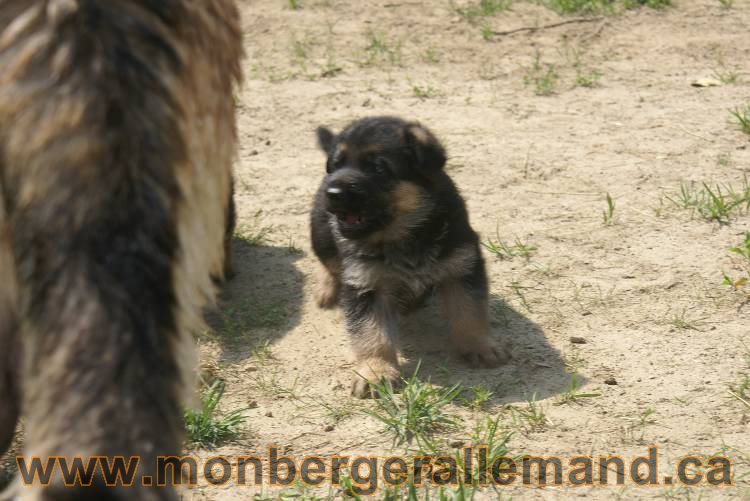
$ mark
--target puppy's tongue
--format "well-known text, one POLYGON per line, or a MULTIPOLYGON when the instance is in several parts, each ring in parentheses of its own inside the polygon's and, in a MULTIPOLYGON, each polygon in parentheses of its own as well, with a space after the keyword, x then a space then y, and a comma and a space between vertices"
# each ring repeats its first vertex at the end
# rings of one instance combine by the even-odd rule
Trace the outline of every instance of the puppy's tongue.
POLYGON ((354 225, 359 224, 361 221, 361 217, 355 214, 346 214, 344 217, 344 222, 348 225, 354 225))

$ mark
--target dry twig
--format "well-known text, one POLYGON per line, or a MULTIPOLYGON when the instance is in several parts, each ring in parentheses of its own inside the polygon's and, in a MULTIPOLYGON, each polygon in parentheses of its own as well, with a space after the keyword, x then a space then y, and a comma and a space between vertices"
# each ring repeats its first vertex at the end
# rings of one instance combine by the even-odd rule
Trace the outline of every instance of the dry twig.
POLYGON ((577 18, 549 24, 545 25, 530 27, 523 27, 505 31, 493 31, 493 35, 499 36, 503 36, 526 31, 531 32, 535 32, 539 30, 549 29, 565 25, 576 23, 586 23, 600 21, 604 19, 601 15, 600 17, 586 18, 577 18))

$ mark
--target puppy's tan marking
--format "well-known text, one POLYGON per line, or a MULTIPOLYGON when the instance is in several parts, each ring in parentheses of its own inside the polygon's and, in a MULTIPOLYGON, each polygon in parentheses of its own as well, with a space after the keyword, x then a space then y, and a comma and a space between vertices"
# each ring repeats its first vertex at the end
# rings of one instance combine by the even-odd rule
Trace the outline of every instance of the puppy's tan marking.
POLYGON ((393 193, 394 205, 398 212, 407 214, 415 211, 419 209, 422 203, 421 188, 417 185, 408 181, 400 181, 396 186, 393 193))
POLYGON ((420 124, 416 123, 410 125, 408 129, 411 134, 416 140, 424 145, 426 145, 432 142, 430 135, 420 124))
POLYGON ((411 230, 422 222, 424 205, 422 193, 422 189, 414 183, 407 181, 400 181, 396 186, 392 192, 392 204, 395 214, 393 221, 384 229, 374 233, 368 237, 368 241, 373 244, 381 244, 396 241, 405 237, 411 230))
POLYGON ((341 161, 347 154, 348 147, 347 144, 342 142, 343 143, 339 143, 333 156, 334 160, 334 163, 337 163, 341 161))
POLYGON ((360 158, 364 158, 370 156, 375 156, 379 155, 383 153, 383 147, 376 145, 367 145, 362 147, 356 151, 356 155, 360 158))

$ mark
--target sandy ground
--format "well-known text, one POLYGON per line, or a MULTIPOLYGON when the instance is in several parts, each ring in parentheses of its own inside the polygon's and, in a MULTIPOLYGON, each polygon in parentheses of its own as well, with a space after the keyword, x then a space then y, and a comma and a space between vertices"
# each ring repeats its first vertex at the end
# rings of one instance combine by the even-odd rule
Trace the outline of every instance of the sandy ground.
MULTIPOLYGON (((437 385, 483 386, 494 393, 480 411, 457 403, 446 408, 461 425, 436 437, 446 444, 471 443, 471 430, 488 416, 500 416, 503 428, 511 432, 510 453, 565 457, 579 454, 637 456, 652 443, 660 448, 660 468, 670 469, 681 456, 727 454, 735 463, 735 486, 722 488, 648 487, 511 487, 483 494, 488 497, 545 498, 750 498, 750 409, 727 393, 750 371, 749 307, 744 295, 722 284, 722 272, 741 273, 728 248, 742 241, 750 216, 738 213, 721 225, 676 207, 665 198, 688 181, 741 184, 750 171, 750 142, 731 119, 728 109, 747 103, 750 92, 750 6, 743 0, 727 11, 715 0, 680 0, 667 11, 640 9, 597 21, 484 39, 481 26, 471 25, 441 0, 356 2, 308 0, 296 11, 280 0, 241 0, 246 41, 245 84, 240 93, 240 146, 236 168, 240 228, 246 236, 267 229, 266 240, 257 246, 238 239, 235 251, 240 275, 221 292, 220 313, 210 316, 213 329, 200 340, 202 366, 228 384, 221 410, 250 407, 240 438, 211 451, 195 450, 203 459, 215 455, 261 454, 274 443, 293 456, 359 454, 381 457, 404 452, 366 411, 373 403, 349 398, 352 361, 340 311, 320 311, 312 301, 316 263, 308 239, 308 214, 313 194, 324 173, 324 158, 315 146, 314 129, 322 124, 337 128, 365 115, 394 114, 424 122, 443 140, 449 153, 448 169, 467 200, 473 226, 485 239, 519 240, 536 247, 530 258, 500 259, 486 252, 497 321, 494 336, 510 345, 515 360, 496 370, 470 370, 449 352, 440 312, 433 306, 408 321, 404 328, 404 371, 409 374, 422 359, 421 376, 437 385), (533 79, 536 53, 542 65, 553 64, 558 77, 551 96, 537 95, 533 79), (509 406, 525 410, 533 397, 546 414, 546 422, 536 428, 513 419, 509 406), (739 82, 704 88, 690 86, 692 80, 718 72, 738 72, 739 82), (559 405, 573 373, 594 396, 559 405), (616 203, 612 225, 602 223, 606 192, 616 203), (601 76, 593 88, 575 85, 578 74, 601 76), (367 49, 374 37, 382 42, 383 50, 367 49), (586 344, 573 344, 570 337, 583 337, 586 344)), ((485 20, 495 32, 568 20, 543 7, 521 2, 485 20)), ((254 489, 202 486, 185 495, 197 499, 248 499, 254 489)))
MULTIPOLYGON (((252 404, 244 439, 218 449, 221 454, 259 453, 276 443, 295 456, 347 454, 385 455, 404 452, 365 410, 370 404, 349 399, 351 359, 340 311, 319 311, 312 301, 316 264, 309 245, 307 221, 311 198, 324 172, 323 156, 316 148, 313 131, 321 123, 336 128, 364 115, 393 114, 422 121, 440 135, 450 154, 448 169, 466 197, 474 227, 486 238, 519 239, 538 248, 529 259, 502 260, 486 254, 492 290, 501 300, 496 336, 510 343, 516 360, 501 369, 471 371, 444 349, 445 330, 434 307, 407 321, 404 348, 406 373, 422 358, 422 375, 441 385, 485 386, 495 393, 482 412, 451 406, 462 426, 444 435, 448 441, 466 441, 483 414, 504 416, 503 423, 515 432, 509 444, 511 453, 566 457, 576 454, 636 456, 655 443, 666 466, 684 454, 726 454, 736 461, 735 487, 700 491, 669 487, 504 489, 503 497, 645 497, 750 496, 747 472, 750 450, 748 410, 726 392, 747 370, 749 312, 742 295, 721 284, 722 272, 735 269, 728 248, 741 242, 750 218, 740 213, 727 226, 705 221, 665 200, 684 181, 740 184, 750 170, 748 140, 731 121, 728 109, 747 102, 750 9, 741 1, 728 11, 712 0, 683 0, 665 12, 642 9, 600 21, 483 40, 482 33, 440 1, 360 2, 354 10, 349 2, 309 0, 297 11, 280 1, 243 1, 247 80, 241 95, 238 205, 241 224, 251 233, 269 225, 268 241, 259 247, 237 246, 240 275, 225 291, 222 306, 237 338, 231 340, 221 329, 202 345, 203 363, 215 362, 227 382, 226 409, 252 404), (525 407, 534 394, 548 417, 547 425, 535 430, 512 424, 505 406, 525 407), (536 53, 543 65, 554 64, 559 77, 552 96, 537 96, 531 77, 536 53), (579 404, 557 405, 575 369, 584 382, 582 391, 600 394, 579 404), (734 70, 740 74, 740 82, 708 88, 691 87, 692 80, 734 70), (584 74, 601 73, 598 87, 576 86, 576 64, 584 74), (603 225, 606 192, 615 200, 614 224, 603 225), (253 357, 253 346, 268 338, 274 358, 253 357), (336 423, 325 406, 352 411, 336 423), (386 49, 367 51, 375 35, 386 49), (585 338, 587 344, 570 344, 573 336, 585 338), (695 328, 679 328, 680 317, 695 328), (603 383, 612 376, 618 385, 603 383)), ((495 32, 563 20, 543 7, 521 3, 486 20, 495 32)), ((198 490, 209 499, 241 499, 251 491, 235 488, 198 490)))

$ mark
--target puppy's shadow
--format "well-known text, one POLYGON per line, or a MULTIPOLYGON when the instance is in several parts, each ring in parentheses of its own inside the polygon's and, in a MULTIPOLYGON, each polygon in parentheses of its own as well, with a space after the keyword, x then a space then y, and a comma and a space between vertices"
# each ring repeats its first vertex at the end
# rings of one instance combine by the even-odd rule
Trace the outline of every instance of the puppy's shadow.
POLYGON ((206 320, 211 330, 208 336, 218 341, 222 350, 219 361, 223 363, 237 363, 262 352, 296 326, 300 320, 300 311, 303 299, 304 277, 294 263, 303 256, 302 251, 291 247, 264 245, 253 245, 242 239, 236 237, 233 241, 233 249, 235 276, 222 285, 217 304, 217 308, 206 313, 206 320))
MULTIPOLYGON (((497 368, 472 368, 456 354, 450 342, 447 321, 433 300, 426 307, 409 317, 404 326, 403 348, 410 362, 402 369, 405 377, 412 375, 420 359, 419 377, 440 385, 448 386, 460 382, 466 387, 481 386, 493 392, 492 403, 501 404, 527 401, 532 398, 543 399, 564 393, 569 387, 571 380, 560 352, 549 344, 541 328, 500 298, 492 295, 490 303, 493 321, 492 330, 492 340, 509 348, 512 358, 508 363, 497 368)), ((578 383, 582 385, 587 381, 578 375, 578 383)))

